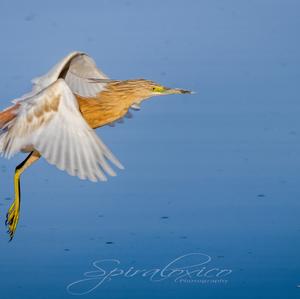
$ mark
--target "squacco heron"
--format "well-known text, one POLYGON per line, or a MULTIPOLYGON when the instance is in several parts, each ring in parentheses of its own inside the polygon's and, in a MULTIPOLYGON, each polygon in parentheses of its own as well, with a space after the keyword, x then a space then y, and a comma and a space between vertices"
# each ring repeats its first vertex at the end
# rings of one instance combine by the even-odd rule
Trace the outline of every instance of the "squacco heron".
POLYGON ((0 151, 7 159, 19 152, 29 153, 26 159, 15 168, 14 185, 15 198, 7 213, 6 222, 11 241, 13 239, 19 219, 20 209, 20 176, 26 169, 41 157, 73 176, 77 176, 81 179, 88 179, 92 181, 106 181, 105 173, 111 176, 117 175, 108 162, 123 170, 123 166, 96 134, 93 129, 106 125, 110 125, 128 115, 131 109, 138 109, 141 102, 153 96, 175 94, 192 93, 186 90, 168 88, 149 80, 140 79, 128 80, 111 80, 98 68, 92 58, 83 52, 73 52, 63 59, 45 75, 32 80, 33 90, 22 97, 13 101, 13 105, 0 112, 0 151))

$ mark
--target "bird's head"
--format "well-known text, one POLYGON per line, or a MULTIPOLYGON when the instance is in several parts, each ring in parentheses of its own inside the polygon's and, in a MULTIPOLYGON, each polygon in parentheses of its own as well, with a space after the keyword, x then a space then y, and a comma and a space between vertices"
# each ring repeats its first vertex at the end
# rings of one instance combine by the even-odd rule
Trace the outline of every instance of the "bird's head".
POLYGON ((136 89, 138 93, 140 93, 142 99, 146 99, 154 96, 158 96, 176 94, 189 94, 193 93, 191 91, 177 88, 172 88, 166 87, 153 81, 149 80, 141 79, 137 79, 139 80, 132 80, 133 84, 136 84, 136 89))
POLYGON ((113 93, 117 98, 122 98, 131 104, 140 104, 143 100, 156 96, 176 94, 191 94, 192 92, 187 90, 176 88, 169 88, 150 80, 140 79, 132 79, 134 80, 115 81, 111 81, 108 88, 108 91, 113 93))

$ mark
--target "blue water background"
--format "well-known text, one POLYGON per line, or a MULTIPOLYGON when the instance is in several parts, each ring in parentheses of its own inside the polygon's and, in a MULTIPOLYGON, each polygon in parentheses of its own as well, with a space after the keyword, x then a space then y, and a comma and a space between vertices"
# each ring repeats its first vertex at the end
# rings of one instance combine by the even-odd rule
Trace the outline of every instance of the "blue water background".
POLYGON ((134 118, 112 128, 102 128, 96 131, 127 168, 106 183, 95 184, 72 177, 41 160, 26 171, 22 178, 22 206, 20 223, 14 241, 9 243, 4 224, 6 212, 13 199, 13 168, 26 157, 20 153, 10 160, 1 159, 0 168, 0 299, 60 299, 75 297, 66 291, 67 285, 83 277, 83 273, 92 270, 91 263, 96 260, 114 258, 119 259, 124 267, 149 268, 162 267, 178 256, 198 251, 212 257, 212 265, 233 270, 226 284, 177 284, 170 280, 154 283, 140 277, 130 279, 116 278, 81 298, 281 298, 300 298, 300 212, 299 162, 300 110, 300 2, 295 0, 159 1, 8 1, 0 0, 0 84, 1 108, 7 107, 10 100, 28 91, 32 78, 43 73, 71 50, 87 51, 106 74, 115 79, 148 78, 170 87, 180 87, 197 91, 193 96, 182 95, 156 98, 144 103, 140 112, 134 113, 134 118))

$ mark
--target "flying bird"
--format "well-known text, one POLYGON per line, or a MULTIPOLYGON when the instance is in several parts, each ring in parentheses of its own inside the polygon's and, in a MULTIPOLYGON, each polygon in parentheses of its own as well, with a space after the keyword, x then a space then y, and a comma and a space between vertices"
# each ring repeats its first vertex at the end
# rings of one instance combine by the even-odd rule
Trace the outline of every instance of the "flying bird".
POLYGON ((107 125, 111 125, 129 115, 131 109, 138 110, 142 101, 151 97, 160 95, 181 94, 192 93, 186 90, 168 88, 152 81, 143 79, 121 80, 113 80, 108 78, 96 65, 93 59, 84 52, 72 52, 64 58, 46 74, 32 80, 33 86, 32 91, 17 99, 13 100, 13 105, 0 112, 0 152, 4 157, 9 158, 19 152, 29 153, 25 160, 15 168, 14 185, 15 198, 6 215, 6 223, 11 240, 13 239, 18 223, 20 211, 20 175, 32 164, 43 157, 51 164, 73 176, 92 181, 107 181, 106 175, 115 176, 116 174, 109 163, 114 164, 118 169, 123 169, 123 166, 96 134, 94 129, 107 125))

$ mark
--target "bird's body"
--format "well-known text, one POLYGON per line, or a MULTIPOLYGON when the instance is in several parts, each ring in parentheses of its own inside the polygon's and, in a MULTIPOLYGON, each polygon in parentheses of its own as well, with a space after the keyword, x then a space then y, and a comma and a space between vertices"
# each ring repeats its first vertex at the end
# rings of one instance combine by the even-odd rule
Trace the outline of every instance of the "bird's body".
POLYGON ((131 108, 138 109, 141 102, 150 97, 157 95, 181 93, 191 93, 184 90, 166 88, 152 81, 142 79, 118 81, 109 79, 102 71, 97 68, 94 62, 87 54, 80 52, 73 52, 66 57, 49 71, 46 75, 33 80, 33 90, 19 99, 13 100, 14 104, 0 113, 0 152, 8 158, 20 151, 25 152, 30 152, 29 156, 16 168, 15 177, 15 200, 8 212, 7 217, 8 231, 12 240, 19 219, 20 201, 20 187, 19 178, 23 171, 42 156, 50 163, 65 171, 82 179, 88 179, 92 181, 106 181, 106 174, 114 176, 115 172, 108 162, 110 162, 122 170, 122 165, 95 133, 93 129, 114 123, 130 113, 131 108))
MULTIPOLYGON (((107 83, 107 89, 99 93, 92 97, 83 97, 79 95, 74 95, 78 103, 80 112, 90 127, 94 129, 111 124, 121 119, 127 115, 132 107, 138 107, 138 103, 141 99, 138 93, 132 90, 134 83, 141 81, 139 80, 131 80, 119 81, 111 80, 111 82, 107 83)), ((0 128, 6 123, 10 121, 15 117, 20 104, 17 103, 0 112, 0 128)))

